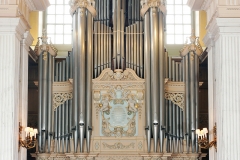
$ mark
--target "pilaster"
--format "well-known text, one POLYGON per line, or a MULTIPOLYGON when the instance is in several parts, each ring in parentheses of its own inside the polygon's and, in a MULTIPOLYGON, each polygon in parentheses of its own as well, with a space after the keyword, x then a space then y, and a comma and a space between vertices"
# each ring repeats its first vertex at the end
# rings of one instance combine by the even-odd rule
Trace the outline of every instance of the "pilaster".
MULTIPOLYGON (((209 108, 209 117, 211 116, 215 117, 209 123, 209 129, 212 129, 210 125, 214 125, 214 119, 217 127, 217 152, 213 153, 210 149, 210 158, 214 154, 216 155, 215 159, 221 160, 230 159, 238 159, 238 149, 240 146, 239 139, 236 135, 240 130, 239 124, 240 120, 240 102, 239 97, 240 93, 239 89, 240 85, 240 78, 239 74, 240 66, 240 54, 239 56, 240 50, 240 18, 216 18, 211 25, 207 26, 208 34, 205 38, 205 42, 209 48, 209 85, 212 84, 209 89, 209 108)), ((211 136, 211 130, 210 131, 211 136)))
MULTIPOLYGON (((28 108, 28 57, 29 47, 32 43, 33 39, 29 31, 28 31, 23 34, 20 46, 21 50, 20 51, 20 66, 19 85, 19 92, 20 90, 19 97, 19 121, 22 127, 27 127, 28 108)), ((19 153, 19 157, 22 157, 19 159, 25 159, 27 155, 26 155, 27 153, 25 148, 21 148, 20 152, 19 153)), ((26 138, 25 137, 25 134, 22 130, 22 139, 26 138)))
MULTIPOLYGON (((21 57, 21 42, 22 36, 27 28, 25 24, 21 18, 0 18, 0 56, 1 54, 0 63, 0 95, 1 93, 0 100, 0 131, 1 129, 0 136, 0 142, 5 145, 0 145, 0 159, 4 159, 11 160, 22 159, 18 155, 18 144, 19 122, 20 100, 23 100, 27 98, 22 99, 21 94, 21 69, 22 69, 20 61, 21 57)), ((26 54, 25 56, 22 58, 26 58, 26 54)), ((24 63, 26 63, 26 60, 24 60, 24 63)))

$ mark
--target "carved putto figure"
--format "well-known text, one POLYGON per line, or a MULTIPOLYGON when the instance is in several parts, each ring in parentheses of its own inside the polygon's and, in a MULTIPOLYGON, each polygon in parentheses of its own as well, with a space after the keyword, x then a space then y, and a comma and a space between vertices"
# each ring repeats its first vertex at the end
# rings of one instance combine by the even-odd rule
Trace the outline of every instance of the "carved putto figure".
POLYGON ((128 98, 128 111, 130 112, 134 112, 134 113, 138 111, 136 105, 135 106, 136 101, 133 99, 131 95, 129 95, 128 98))
POLYGON ((102 101, 102 106, 100 110, 103 112, 109 111, 110 108, 109 103, 109 96, 104 96, 104 99, 102 101))

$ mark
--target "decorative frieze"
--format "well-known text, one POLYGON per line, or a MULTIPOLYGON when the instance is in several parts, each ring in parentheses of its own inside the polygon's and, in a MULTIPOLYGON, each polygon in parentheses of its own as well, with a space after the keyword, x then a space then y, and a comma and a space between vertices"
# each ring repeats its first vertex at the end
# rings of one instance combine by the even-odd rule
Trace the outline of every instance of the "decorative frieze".
POLYGON ((104 148, 105 148, 117 150, 121 150, 126 149, 135 148, 135 144, 133 143, 131 143, 127 145, 125 145, 120 142, 118 142, 112 145, 108 144, 104 142, 102 143, 103 147, 104 148))

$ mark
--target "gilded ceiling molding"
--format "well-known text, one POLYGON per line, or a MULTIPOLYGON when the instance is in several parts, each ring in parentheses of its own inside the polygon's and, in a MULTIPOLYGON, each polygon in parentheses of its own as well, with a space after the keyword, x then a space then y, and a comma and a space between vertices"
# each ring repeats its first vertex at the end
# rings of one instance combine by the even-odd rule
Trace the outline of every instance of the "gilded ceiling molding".
POLYGON ((94 18, 96 15, 96 11, 94 7, 95 7, 95 1, 91 0, 70 0, 69 2, 70 8, 71 6, 70 10, 70 14, 73 15, 77 8, 84 8, 88 9, 88 10, 92 15, 94 18))
POLYGON ((143 17, 148 10, 149 8, 156 7, 160 9, 162 13, 163 12, 166 16, 166 5, 165 7, 166 1, 164 0, 141 0, 141 4, 142 6, 141 11, 140 13, 142 17, 143 17))

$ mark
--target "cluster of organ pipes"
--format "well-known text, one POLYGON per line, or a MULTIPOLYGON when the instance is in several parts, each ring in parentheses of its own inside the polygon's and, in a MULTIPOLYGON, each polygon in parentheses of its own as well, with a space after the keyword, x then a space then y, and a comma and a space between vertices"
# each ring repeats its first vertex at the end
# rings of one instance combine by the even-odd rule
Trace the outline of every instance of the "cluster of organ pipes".
MULTIPOLYGON (((198 76, 199 54, 196 50, 188 50, 186 46, 181 52, 181 58, 169 57, 165 50, 164 45, 165 17, 164 11, 160 8, 166 5, 161 1, 157 4, 162 6, 148 5, 145 1, 133 0, 96 0, 94 3, 87 1, 88 5, 96 9, 96 14, 86 6, 77 4, 76 0, 71 3, 72 7, 76 9, 72 11, 73 24, 72 25, 72 51, 66 59, 62 61, 56 60, 48 53, 48 59, 44 59, 46 52, 42 50, 39 59, 39 137, 38 137, 40 153, 50 152, 51 145, 54 145, 54 152, 58 153, 79 152, 84 152, 85 146, 87 152, 91 152, 92 114, 92 79, 97 78, 104 69, 111 68, 112 70, 130 68, 134 70, 138 76, 145 79, 145 107, 147 152, 162 152, 181 153, 185 150, 189 153, 198 153, 197 139, 195 133, 195 129, 198 128, 198 89, 199 85, 198 76), (73 80, 73 98, 67 101, 52 111, 51 96, 52 91, 53 75, 55 82, 73 80), (185 108, 181 108, 169 100, 165 100, 165 78, 169 81, 185 82, 185 108), (142 16, 140 16, 141 7, 151 6, 142 16), (51 143, 53 139, 55 143, 51 143)), ((190 46, 196 46, 198 43, 192 40, 190 46)))

